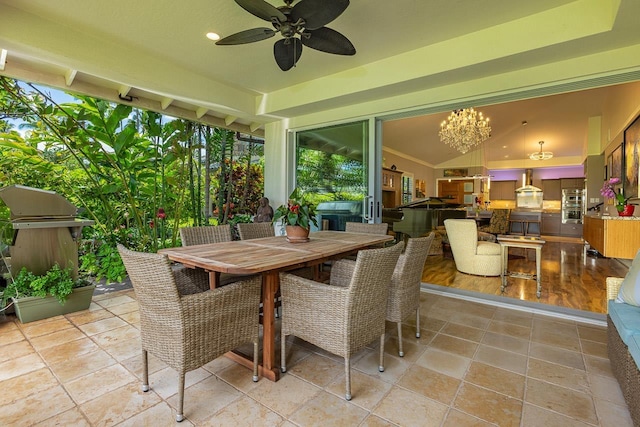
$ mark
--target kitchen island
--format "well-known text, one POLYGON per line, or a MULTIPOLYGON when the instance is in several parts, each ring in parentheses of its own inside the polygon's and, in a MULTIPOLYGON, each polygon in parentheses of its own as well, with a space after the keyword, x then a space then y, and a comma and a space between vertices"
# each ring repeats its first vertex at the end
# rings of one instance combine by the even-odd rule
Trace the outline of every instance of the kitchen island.
POLYGON ((640 248, 640 217, 623 217, 610 215, 590 214, 584 217, 584 240, 589 244, 591 248, 595 249, 601 254, 606 257, 628 259, 633 259, 640 248))

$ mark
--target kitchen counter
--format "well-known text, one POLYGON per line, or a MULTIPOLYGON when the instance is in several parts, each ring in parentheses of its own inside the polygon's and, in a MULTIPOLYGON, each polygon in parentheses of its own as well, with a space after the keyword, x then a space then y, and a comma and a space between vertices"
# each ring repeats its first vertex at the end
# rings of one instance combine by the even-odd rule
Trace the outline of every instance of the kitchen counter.
POLYGON ((605 220, 628 221, 640 221, 640 216, 632 216, 626 217, 611 215, 589 214, 587 214, 586 217, 591 218, 593 218, 605 220))

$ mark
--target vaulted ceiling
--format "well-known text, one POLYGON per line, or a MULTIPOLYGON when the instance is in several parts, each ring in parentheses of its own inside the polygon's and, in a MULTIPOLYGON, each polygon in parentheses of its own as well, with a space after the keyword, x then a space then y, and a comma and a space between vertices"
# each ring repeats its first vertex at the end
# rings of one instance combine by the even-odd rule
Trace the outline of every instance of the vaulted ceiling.
MULTIPOLYGON (((211 30, 225 36, 247 29, 269 25, 229 0, 191 0, 185 3, 172 0, 121 0, 99 1, 73 0, 0 0, 0 74, 146 108, 255 134, 262 134, 265 124, 287 118, 336 109, 347 109, 362 102, 379 103, 378 112, 407 107, 393 102, 398 97, 484 79, 504 75, 504 88, 496 87, 493 91, 509 90, 509 77, 525 69, 539 68, 541 79, 547 82, 571 80, 571 74, 582 73, 594 76, 616 73, 631 73, 640 71, 640 32, 637 27, 640 5, 638 0, 540 0, 525 2, 509 0, 407 0, 392 2, 385 0, 353 0, 345 12, 328 25, 348 37, 356 47, 356 56, 332 55, 306 48, 296 67, 283 73, 274 62, 272 45, 280 36, 259 42, 235 46, 217 46, 204 35, 211 30)), ((495 120, 494 137, 500 138, 499 118, 516 111, 493 102, 483 110, 495 120)), ((597 114, 597 109, 578 96, 569 102, 584 107, 580 114, 597 114)), ((545 148, 569 155, 569 146, 552 146, 555 136, 539 136, 550 142, 545 148)), ((450 105, 469 101, 449 99, 435 122, 440 123, 450 105)), ((529 120, 532 130, 538 123, 529 115, 518 114, 517 122, 529 120)), ((562 137, 557 141, 577 141, 581 137, 562 137)), ((276 7, 285 4, 279 0, 267 0, 276 7)))

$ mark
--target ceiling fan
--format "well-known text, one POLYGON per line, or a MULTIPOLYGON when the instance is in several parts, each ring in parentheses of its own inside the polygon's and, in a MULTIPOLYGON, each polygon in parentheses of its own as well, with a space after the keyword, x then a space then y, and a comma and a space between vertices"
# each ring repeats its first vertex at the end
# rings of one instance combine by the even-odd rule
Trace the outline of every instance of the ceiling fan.
POLYGON ((266 21, 272 22, 273 29, 264 27, 251 29, 236 33, 217 41, 215 45, 235 45, 256 42, 272 37, 279 32, 284 38, 274 43, 274 56, 277 64, 283 71, 287 71, 296 65, 302 53, 302 45, 327 53, 343 55, 354 55, 356 51, 352 43, 342 34, 325 26, 339 16, 349 5, 349 0, 300 0, 293 8, 291 4, 296 0, 284 0, 285 5, 277 8, 263 0, 235 0, 240 6, 250 13, 266 21))

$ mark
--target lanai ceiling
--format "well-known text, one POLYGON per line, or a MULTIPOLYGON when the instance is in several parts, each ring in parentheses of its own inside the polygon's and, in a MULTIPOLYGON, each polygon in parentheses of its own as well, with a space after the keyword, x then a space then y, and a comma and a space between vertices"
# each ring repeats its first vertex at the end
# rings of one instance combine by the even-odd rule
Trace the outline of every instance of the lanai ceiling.
MULTIPOLYGON (((583 60, 596 79, 599 64, 606 62, 603 53, 620 56, 630 48, 640 47, 637 19, 640 14, 640 0, 540 0, 525 2, 509 0, 353 0, 345 12, 328 25, 348 37, 358 50, 355 56, 331 55, 305 48, 296 68, 283 73, 273 60, 273 44, 280 36, 247 45, 217 46, 204 35, 212 30, 224 37, 237 31, 270 25, 246 12, 232 0, 191 0, 187 2, 164 0, 55 0, 0 0, 0 74, 115 101, 127 98, 134 105, 259 135, 266 123, 325 110, 345 109, 362 102, 380 102, 379 111, 394 112, 394 97, 447 87, 467 81, 512 73, 536 66, 546 73, 545 65, 574 59, 583 60)), ((493 137, 497 140, 522 120, 529 120, 531 132, 544 124, 533 103, 527 105, 528 115, 515 114, 515 108, 491 105, 481 108, 495 123, 493 137), (513 115, 507 129, 501 129, 509 113, 513 115)), ((581 156, 584 148, 570 149, 583 139, 584 129, 572 136, 540 135, 548 144, 544 148, 571 156, 581 156)), ((580 97, 565 102, 585 107, 575 115, 597 115, 597 107, 580 97)), ((620 68, 625 72, 640 71, 639 55, 627 55, 629 61, 620 68)), ((442 157, 428 160, 437 165, 457 153, 440 150, 442 157)), ((547 81, 562 80, 562 67, 545 77, 547 81)), ((267 0, 276 7, 285 4, 279 0, 267 0)), ((416 145, 415 157, 424 156, 416 145)), ((438 124, 448 111, 436 118, 438 124)), ((504 91, 510 84, 505 76, 504 91)), ((606 96, 594 91, 596 97, 606 96)))

